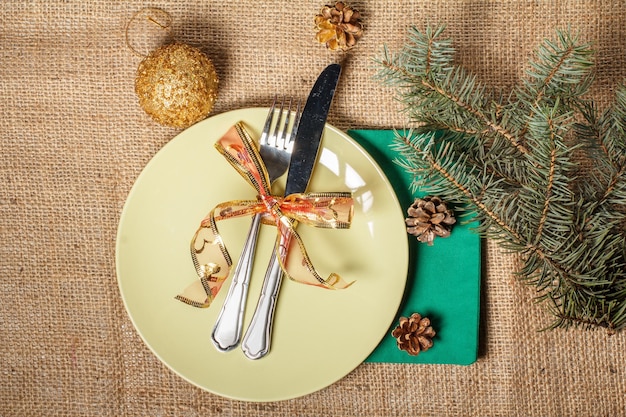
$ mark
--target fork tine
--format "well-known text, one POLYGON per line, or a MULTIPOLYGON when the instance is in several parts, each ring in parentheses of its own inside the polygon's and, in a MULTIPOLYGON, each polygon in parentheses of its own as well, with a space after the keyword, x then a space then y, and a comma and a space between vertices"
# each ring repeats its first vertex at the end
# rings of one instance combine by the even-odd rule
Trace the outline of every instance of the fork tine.
POLYGON ((290 134, 288 130, 289 125, 291 118, 292 97, 289 100, 289 105, 287 109, 284 114, 285 114, 285 118, 282 130, 280 135, 280 139, 277 139, 276 146, 277 147, 281 146, 285 150, 287 145, 287 140, 290 134))
POLYGON ((295 104, 295 111, 293 110, 294 98, 289 98, 289 102, 286 108, 286 96, 282 97, 280 105, 277 110, 277 103, 278 99, 275 95, 272 104, 267 116, 259 143, 264 145, 268 145, 287 150, 293 142, 299 125, 301 114, 301 103, 298 99, 295 104), (291 129, 288 128, 291 123, 291 129))
POLYGON ((259 142, 262 144, 268 144, 269 135, 270 129, 274 116, 277 97, 275 96, 271 107, 269 111, 263 128, 261 137, 259 142))
POLYGON ((275 124, 273 132, 270 138, 271 142, 269 143, 276 147, 278 146, 279 135, 280 127, 282 121, 284 110, 285 98, 283 95, 279 109, 278 113, 278 117, 275 124))

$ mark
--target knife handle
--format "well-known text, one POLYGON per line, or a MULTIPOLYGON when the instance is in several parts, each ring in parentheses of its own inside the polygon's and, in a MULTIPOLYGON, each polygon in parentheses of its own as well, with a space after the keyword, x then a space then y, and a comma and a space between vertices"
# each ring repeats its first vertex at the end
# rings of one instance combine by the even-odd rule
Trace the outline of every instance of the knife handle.
POLYGON ((270 349, 274 314, 282 279, 282 271, 275 250, 272 254, 268 268, 264 279, 260 297, 251 322, 247 330, 242 343, 242 349, 245 355, 251 359, 259 359, 266 355, 270 349))
POLYGON ((245 304, 251 276, 256 245, 260 225, 261 215, 257 213, 253 218, 241 255, 235 269, 232 282, 212 333, 212 339, 216 348, 221 351, 228 351, 236 347, 240 340, 242 332, 243 319, 245 308, 245 304))

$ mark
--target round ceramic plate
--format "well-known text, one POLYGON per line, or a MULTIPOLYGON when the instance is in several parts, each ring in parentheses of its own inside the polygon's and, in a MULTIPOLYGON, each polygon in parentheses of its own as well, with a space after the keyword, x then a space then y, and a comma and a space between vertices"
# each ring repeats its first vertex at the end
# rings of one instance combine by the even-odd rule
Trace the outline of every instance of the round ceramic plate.
MULTIPOLYGON (((258 137, 268 110, 257 108, 232 111, 214 116, 185 130, 161 149, 147 165, 132 188, 122 213, 118 231, 116 252, 118 283, 124 303, 134 325, 147 345, 161 361, 186 380, 206 390, 229 398, 251 401, 273 401, 294 398, 320 390, 345 376, 367 358, 388 331, 402 299, 408 269, 408 247, 402 211, 391 186, 382 171, 369 155, 346 134, 329 125, 325 129, 317 163, 308 191, 352 191, 355 203, 352 227, 346 230, 318 229, 301 225, 298 230, 317 269, 324 277, 333 271, 355 284, 344 290, 329 290, 288 281, 283 282, 276 311, 271 352, 261 360, 248 360, 239 348, 223 353, 214 348, 210 336, 231 280, 227 281, 211 306, 206 309, 193 308, 173 298, 197 278, 189 252, 190 240, 204 217, 217 203, 237 199, 255 199, 255 191, 214 148, 214 143, 236 122, 243 121, 251 133, 258 137)), ((252 316, 276 234, 274 226, 263 226, 259 238, 244 323, 244 331, 252 316)), ((250 223, 249 217, 220 221, 220 230, 235 264, 241 251, 250 223)), ((284 186, 284 177, 275 184, 274 192, 278 194, 284 186)))

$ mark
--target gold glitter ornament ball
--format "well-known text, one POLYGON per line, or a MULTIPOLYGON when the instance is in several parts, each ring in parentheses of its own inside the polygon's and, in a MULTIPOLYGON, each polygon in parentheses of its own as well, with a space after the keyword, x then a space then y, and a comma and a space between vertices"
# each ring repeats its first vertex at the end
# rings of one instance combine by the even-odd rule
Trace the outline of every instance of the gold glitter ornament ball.
POLYGON ((140 105, 154 120, 161 124, 174 127, 185 128, 207 117, 213 108, 217 96, 218 78, 213 64, 209 58, 197 48, 181 43, 173 43, 159 48, 151 52, 139 65, 135 85, 135 91, 138 96, 140 105))

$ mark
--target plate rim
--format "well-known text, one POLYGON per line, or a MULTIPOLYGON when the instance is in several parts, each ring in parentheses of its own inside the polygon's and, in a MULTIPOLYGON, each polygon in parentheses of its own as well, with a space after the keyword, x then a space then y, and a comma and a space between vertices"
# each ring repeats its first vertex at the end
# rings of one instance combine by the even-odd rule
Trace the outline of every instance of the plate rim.
MULTIPOLYGON (((336 378, 330 378, 325 382, 315 387, 286 395, 281 396, 276 395, 271 398, 248 398, 218 391, 199 383, 176 368, 166 360, 160 354, 146 337, 136 322, 122 287, 120 259, 121 236, 126 215, 131 199, 143 177, 161 154, 165 153, 174 140, 185 133, 188 129, 201 127, 201 123, 207 122, 216 117, 241 112, 262 111, 268 111, 269 107, 247 107, 222 112, 212 115, 200 122, 186 129, 179 132, 153 154, 136 177, 126 196, 120 215, 116 231, 115 250, 115 268, 117 285, 124 308, 134 330, 139 336, 143 343, 157 359, 176 375, 192 385, 210 393, 229 399, 251 402, 269 402, 290 400, 315 393, 332 385, 344 378, 362 364, 381 342, 386 333, 381 334, 381 338, 369 349, 369 353, 348 370, 336 378)), ((361 153, 375 169, 378 175, 384 180, 385 186, 392 195, 394 208, 399 217, 402 212, 402 208, 391 182, 379 164, 368 151, 345 131, 339 129, 330 123, 326 123, 325 128, 347 141, 361 153)), ((404 239, 402 243, 402 249, 397 251, 402 253, 403 270, 402 291, 393 307, 394 314, 386 325, 390 328, 401 305, 403 299, 409 272, 409 247, 408 240, 404 239)))

